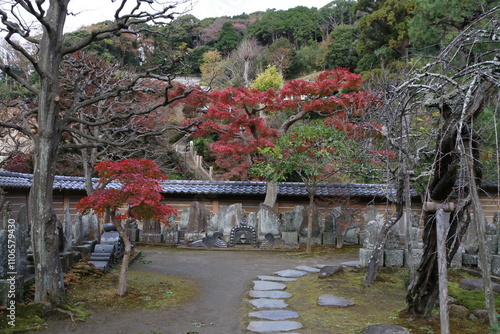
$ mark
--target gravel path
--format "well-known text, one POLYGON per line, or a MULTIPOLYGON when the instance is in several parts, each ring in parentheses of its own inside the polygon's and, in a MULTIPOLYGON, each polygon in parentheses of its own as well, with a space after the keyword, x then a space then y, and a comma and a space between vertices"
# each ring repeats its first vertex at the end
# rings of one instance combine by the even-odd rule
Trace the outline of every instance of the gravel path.
POLYGON ((200 292, 195 299, 174 310, 141 311, 93 314, 89 319, 82 323, 72 323, 68 320, 49 324, 46 332, 55 334, 70 333, 85 334, 98 333, 113 334, 117 333, 136 334, 184 334, 188 333, 209 334, 232 334, 247 333, 245 328, 248 321, 241 311, 242 298, 246 292, 252 289, 254 280, 260 275, 272 275, 272 272, 293 268, 299 265, 315 266, 320 265, 337 265, 347 261, 358 260, 357 252, 321 256, 310 258, 301 258, 281 252, 253 250, 181 250, 168 248, 142 251, 152 263, 147 264, 135 263, 131 265, 134 270, 149 271, 189 278, 195 281, 200 292), (192 324, 208 324, 198 328, 192 324))

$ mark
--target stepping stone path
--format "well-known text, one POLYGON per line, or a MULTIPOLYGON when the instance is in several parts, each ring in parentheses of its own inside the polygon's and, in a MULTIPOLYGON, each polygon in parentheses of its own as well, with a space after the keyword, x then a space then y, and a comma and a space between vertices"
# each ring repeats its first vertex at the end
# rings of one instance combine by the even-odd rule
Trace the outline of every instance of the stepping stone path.
MULTIPOLYGON (((259 310, 248 313, 248 317, 251 319, 247 328, 248 332, 261 333, 276 333, 299 334, 298 332, 291 332, 302 328, 304 326, 300 322, 292 319, 300 318, 299 314, 295 311, 286 309, 289 305, 284 300, 293 297, 290 293, 286 292, 286 282, 297 281, 297 278, 313 273, 319 273, 321 268, 326 265, 318 265, 317 267, 301 266, 292 269, 275 272, 273 276, 257 276, 258 280, 254 281, 254 288, 248 293, 251 298, 250 303, 259 310)), ((346 307, 354 304, 353 302, 331 295, 324 295, 319 297, 318 302, 319 305, 329 306, 346 307)), ((348 262, 341 265, 358 265, 360 262, 348 262)))

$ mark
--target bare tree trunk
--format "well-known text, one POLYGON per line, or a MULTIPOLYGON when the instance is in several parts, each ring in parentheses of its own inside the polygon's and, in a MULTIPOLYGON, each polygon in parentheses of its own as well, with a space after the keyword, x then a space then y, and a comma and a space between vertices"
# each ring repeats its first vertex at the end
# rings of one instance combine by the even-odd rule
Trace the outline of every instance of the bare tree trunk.
POLYGON ((393 217, 387 218, 378 236, 372 253, 370 259, 364 279, 365 283, 370 283, 374 281, 377 275, 379 266, 382 261, 383 251, 385 247, 386 237, 389 231, 403 215, 401 202, 402 204, 403 181, 404 180, 400 179, 396 197, 398 200, 397 206, 397 210, 393 217))
POLYGON ((57 226, 57 219, 53 207, 53 185, 55 165, 60 137, 60 131, 58 122, 59 112, 59 68, 62 58, 63 29, 67 13, 67 0, 51 2, 46 15, 48 17, 47 26, 41 26, 44 31, 39 51, 40 79, 40 86, 38 118, 39 131, 33 135, 34 141, 34 164, 33 183, 30 191, 29 214, 32 230, 33 248, 35 267, 35 302, 53 306, 64 301, 65 296, 62 270, 59 255, 59 238, 57 226))
POLYGON ((125 230, 120 223, 115 223, 119 233, 124 243, 125 250, 124 251, 124 255, 122 260, 122 264, 120 270, 119 280, 118 293, 119 296, 123 296, 125 294, 127 287, 127 283, 126 279, 128 268, 129 263, 132 251, 132 246, 130 241, 126 232, 128 224, 126 224, 125 230))
POLYGON ((250 64, 250 60, 249 58, 245 58, 244 61, 244 71, 243 75, 245 86, 245 87, 249 87, 250 83, 249 78, 250 64))
POLYGON ((369 283, 373 282, 376 278, 378 273, 378 269, 382 260, 386 241, 386 237, 392 226, 394 226, 398 219, 394 219, 391 217, 386 220, 379 234, 375 245, 371 255, 370 259, 364 279, 365 283, 369 283))
POLYGON ((64 301, 64 284, 61 265, 59 255, 59 232, 57 228, 57 218, 53 209, 53 177, 58 138, 42 138, 35 140, 34 156, 35 164, 35 171, 33 177, 33 184, 30 191, 29 202, 29 213, 32 229, 32 234, 33 252, 35 267, 35 302, 45 304, 50 306, 54 306, 64 301))
POLYGON ((424 251, 421 263, 415 274, 415 278, 411 282, 408 288, 408 292, 406 299, 409 306, 409 311, 426 317, 430 316, 439 292, 438 285, 437 250, 437 245, 435 221, 435 215, 426 212, 423 240, 424 240, 424 251))
POLYGON ((488 312, 489 322, 491 327, 498 325, 494 294, 493 291, 490 270, 491 270, 490 259, 487 253, 485 241, 485 231, 484 224, 486 220, 477 191, 476 176, 474 172, 473 157, 473 149, 471 144, 470 153, 465 155, 467 162, 468 175, 470 184, 470 190, 474 211, 474 222, 477 229, 479 248, 479 260, 482 273, 485 297, 486 308, 488 312))
POLYGON ((81 150, 81 154, 84 173, 85 184, 87 196, 92 196, 94 192, 94 188, 92 182, 92 171, 93 171, 91 159, 91 154, 89 154, 89 151, 93 149, 90 148, 85 148, 81 150))
POLYGON ((129 238, 127 233, 128 227, 128 222, 125 223, 125 229, 122 225, 115 217, 116 212, 114 211, 107 210, 106 215, 115 226, 121 238, 124 243, 124 255, 122 259, 122 264, 120 269, 119 282, 117 292, 118 296, 123 296, 126 292, 127 288, 127 284, 126 277, 131 254, 132 252, 132 245, 129 238))
POLYGON ((314 194, 315 193, 310 193, 309 196, 309 205, 308 222, 307 237, 306 252, 307 254, 311 254, 312 250, 312 237, 313 219, 313 215, 315 211, 314 194))
POLYGON ((266 194, 265 198, 264 203, 265 204, 273 209, 276 202, 278 190, 278 186, 277 182, 269 181, 267 181, 266 186, 267 186, 266 190, 266 194))

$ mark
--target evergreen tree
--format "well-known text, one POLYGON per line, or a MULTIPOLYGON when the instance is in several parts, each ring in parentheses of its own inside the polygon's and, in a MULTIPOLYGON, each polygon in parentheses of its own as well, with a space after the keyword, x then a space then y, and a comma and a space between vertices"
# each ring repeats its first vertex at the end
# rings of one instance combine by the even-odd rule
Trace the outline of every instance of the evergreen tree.
POLYGON ((219 37, 219 38, 214 47, 222 53, 227 55, 231 51, 236 49, 239 43, 242 41, 243 37, 234 27, 232 21, 228 21, 223 24, 219 37))

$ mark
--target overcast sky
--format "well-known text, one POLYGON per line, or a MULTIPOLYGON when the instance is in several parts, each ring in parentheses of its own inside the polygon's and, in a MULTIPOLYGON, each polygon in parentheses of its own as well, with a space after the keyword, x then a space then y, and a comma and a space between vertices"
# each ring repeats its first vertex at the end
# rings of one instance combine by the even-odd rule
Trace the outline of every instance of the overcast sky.
MULTIPOLYGON (((286 9, 298 6, 303 6, 321 8, 332 0, 312 0, 305 2, 302 0, 275 0, 271 1, 267 0, 194 0, 180 6, 177 10, 187 10, 191 9, 189 13, 200 19, 210 17, 231 16, 258 11, 264 11, 271 8, 279 10, 286 9)), ((112 18, 114 10, 121 1, 101 0, 74 0, 70 2, 70 10, 80 14, 68 17, 66 26, 68 31, 74 30, 80 27, 112 18)))

